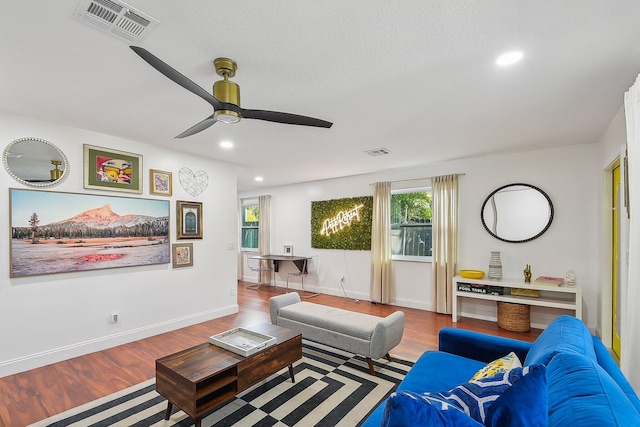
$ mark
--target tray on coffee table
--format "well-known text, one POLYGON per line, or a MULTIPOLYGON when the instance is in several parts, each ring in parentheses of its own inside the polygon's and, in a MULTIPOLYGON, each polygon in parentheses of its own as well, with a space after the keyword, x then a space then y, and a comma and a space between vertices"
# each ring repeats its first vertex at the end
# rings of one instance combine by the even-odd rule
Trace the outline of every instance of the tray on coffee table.
POLYGON ((276 343, 276 338, 272 336, 257 332, 247 328, 239 327, 210 337, 209 343, 246 357, 251 355, 276 343))

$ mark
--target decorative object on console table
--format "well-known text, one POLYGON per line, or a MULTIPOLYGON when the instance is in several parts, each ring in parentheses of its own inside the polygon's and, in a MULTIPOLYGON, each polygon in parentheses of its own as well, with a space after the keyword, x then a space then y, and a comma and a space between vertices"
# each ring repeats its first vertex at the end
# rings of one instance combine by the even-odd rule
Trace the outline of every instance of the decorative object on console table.
POLYGON ((525 283, 530 283, 532 274, 530 265, 528 264, 527 264, 524 270, 525 283))
POLYGON ((498 280, 502 279, 502 266, 501 259, 499 251, 492 251, 489 264, 489 269, 488 278, 491 280, 498 280))
POLYGON ((539 285, 556 286, 560 286, 564 285, 564 280, 563 278, 547 276, 540 276, 535 279, 535 284, 539 285))
POLYGON ((568 286, 576 286, 576 280, 575 273, 571 270, 567 272, 565 276, 565 284, 568 286))
POLYGON ((471 279, 482 279, 484 276, 484 272, 480 270, 460 270, 460 276, 471 279))

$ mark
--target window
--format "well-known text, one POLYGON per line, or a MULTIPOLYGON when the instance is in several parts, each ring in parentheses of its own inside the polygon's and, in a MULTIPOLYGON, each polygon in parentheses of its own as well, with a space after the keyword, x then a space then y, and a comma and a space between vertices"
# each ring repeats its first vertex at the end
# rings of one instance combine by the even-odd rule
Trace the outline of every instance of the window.
POLYGON ((259 233, 259 207, 256 203, 251 205, 242 205, 242 226, 241 247, 244 249, 258 249, 259 233))
POLYGON ((422 188, 418 189, 392 191, 391 200, 391 239, 393 259, 421 259, 432 256, 432 195, 430 189, 422 188))

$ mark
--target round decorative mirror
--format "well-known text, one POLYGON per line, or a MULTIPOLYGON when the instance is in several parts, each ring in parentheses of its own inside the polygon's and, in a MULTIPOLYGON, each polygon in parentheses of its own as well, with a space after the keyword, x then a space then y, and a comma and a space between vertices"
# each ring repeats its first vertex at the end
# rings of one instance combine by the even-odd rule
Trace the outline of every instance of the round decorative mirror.
POLYGON ((55 185, 65 178, 68 174, 69 165, 66 157, 62 151, 53 144, 48 141, 37 138, 21 138, 10 143, 5 149, 3 153, 3 164, 8 173, 17 181, 25 185, 36 187, 46 187, 55 185))
POLYGON ((494 237, 505 242, 520 243, 532 240, 542 235, 550 227, 554 214, 554 210, 552 202, 548 195, 539 188, 529 184, 515 183, 498 188, 489 195, 484 202, 481 209, 481 218, 484 228, 494 237))

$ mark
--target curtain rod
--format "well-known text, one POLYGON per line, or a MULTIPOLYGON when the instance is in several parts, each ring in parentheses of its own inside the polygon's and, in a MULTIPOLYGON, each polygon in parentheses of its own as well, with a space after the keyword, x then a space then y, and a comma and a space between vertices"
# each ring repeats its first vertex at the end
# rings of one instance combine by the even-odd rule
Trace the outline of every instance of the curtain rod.
MULTIPOLYGON (((430 177, 426 177, 416 178, 397 180, 391 180, 388 182, 395 183, 403 182, 418 181, 425 180, 435 178, 438 176, 432 176, 430 177)), ((467 174, 465 173, 454 173, 452 174, 444 174, 446 175, 450 175, 463 176, 467 174)), ((377 183, 369 183, 369 185, 373 185, 377 183)))

